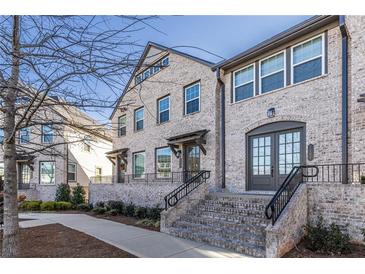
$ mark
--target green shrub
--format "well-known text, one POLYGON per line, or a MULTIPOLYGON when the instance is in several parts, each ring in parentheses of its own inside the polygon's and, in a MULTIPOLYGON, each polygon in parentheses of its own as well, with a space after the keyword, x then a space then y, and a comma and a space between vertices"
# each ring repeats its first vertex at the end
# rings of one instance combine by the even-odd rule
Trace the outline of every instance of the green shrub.
POLYGON ((334 253, 338 254, 345 253, 349 252, 349 243, 350 239, 349 235, 344 233, 340 229, 338 225, 332 224, 328 227, 325 226, 323 222, 323 218, 319 217, 317 224, 313 226, 309 225, 306 226, 307 235, 305 237, 306 248, 313 251, 324 253, 334 253))
POLYGON ((28 211, 40 211, 40 206, 42 202, 43 201, 25 201, 21 203, 20 208, 21 210, 28 211))
POLYGON ((60 202, 55 202, 55 209, 58 210, 68 210, 73 209, 73 206, 71 202, 66 202, 62 201, 60 202))
POLYGON ((77 205, 85 203, 85 196, 86 194, 84 189, 81 185, 77 184, 72 190, 72 196, 71 200, 74 205, 77 205))
POLYGON ((91 205, 90 204, 84 203, 82 204, 80 204, 76 206, 77 211, 78 210, 85 211, 89 211, 93 208, 89 206, 91 205))
POLYGON ((155 207, 149 208, 148 208, 146 217, 150 219, 156 220, 160 220, 160 214, 162 210, 162 209, 156 206, 155 207))
POLYGON ((112 210, 116 210, 118 214, 123 214, 125 206, 123 202, 121 201, 115 201, 111 200, 106 203, 108 207, 112 210))
POLYGON ((143 219, 137 222, 136 224, 145 226, 149 227, 153 227, 157 228, 160 227, 160 221, 153 220, 151 219, 150 219, 147 218, 143 219))
POLYGON ((134 214, 135 217, 139 219, 145 219, 147 215, 147 208, 143 207, 135 207, 134 214))
POLYGON ((156 221, 154 225, 154 227, 159 228, 160 226, 160 221, 156 221))
POLYGON ((362 230, 361 228, 361 232, 363 237, 364 244, 365 242, 365 228, 364 228, 362 230))
POLYGON ((114 216, 118 215, 118 210, 114 209, 112 209, 108 211, 105 213, 108 215, 114 216))
POLYGON ((40 206, 40 210, 43 211, 52 211, 56 209, 56 202, 52 201, 48 201, 46 202, 42 202, 40 206))
POLYGON ((95 203, 95 207, 105 207, 105 203, 101 201, 95 203))
POLYGON ((125 208, 124 213, 124 215, 129 217, 133 217, 135 212, 135 205, 133 203, 129 203, 125 208))
POLYGON ((92 213, 93 212, 97 214, 104 214, 106 211, 107 210, 103 207, 96 207, 92 209, 92 213))
POLYGON ((71 193, 70 186, 67 184, 62 184, 58 185, 55 196, 55 201, 58 202, 70 202, 71 200, 71 193))
POLYGON ((360 178, 360 182, 361 184, 365 184, 365 177, 363 174, 360 178))

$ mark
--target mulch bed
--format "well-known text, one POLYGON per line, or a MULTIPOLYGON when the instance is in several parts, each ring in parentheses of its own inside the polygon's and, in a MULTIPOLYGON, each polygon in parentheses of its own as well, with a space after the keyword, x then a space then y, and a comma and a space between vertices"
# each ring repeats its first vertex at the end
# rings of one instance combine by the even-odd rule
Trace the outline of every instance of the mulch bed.
MULTIPOLYGON (((135 258, 135 256, 106 243, 81 232, 71 229, 59 224, 50 224, 36 227, 20 229, 20 233, 21 253, 19 257, 24 258, 28 257, 35 258, 135 258)), ((0 246, 2 243, 2 232, 0 232, 0 246)))
POLYGON ((351 252, 347 254, 323 254, 314 252, 305 248, 305 244, 303 240, 302 243, 301 241, 297 247, 298 248, 294 248, 283 256, 283 258, 364 258, 365 256, 365 245, 355 244, 350 244, 350 248, 351 252))

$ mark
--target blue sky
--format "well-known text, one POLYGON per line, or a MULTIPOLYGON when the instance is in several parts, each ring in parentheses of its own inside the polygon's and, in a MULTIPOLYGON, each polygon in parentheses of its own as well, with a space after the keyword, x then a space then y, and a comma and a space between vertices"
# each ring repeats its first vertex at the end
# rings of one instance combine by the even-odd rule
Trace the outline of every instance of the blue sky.
MULTIPOLYGON (((134 34, 133 38, 141 44, 146 44, 149 40, 170 47, 176 47, 177 50, 183 51, 213 62, 221 61, 222 59, 198 49, 188 48, 191 47, 197 47, 213 53, 226 59, 231 57, 284 30, 310 17, 311 16, 161 16, 151 21, 151 25, 159 31, 148 28, 134 34)), ((105 121, 105 117, 108 117, 112 110, 106 110, 104 115, 91 114, 94 118, 105 121)))

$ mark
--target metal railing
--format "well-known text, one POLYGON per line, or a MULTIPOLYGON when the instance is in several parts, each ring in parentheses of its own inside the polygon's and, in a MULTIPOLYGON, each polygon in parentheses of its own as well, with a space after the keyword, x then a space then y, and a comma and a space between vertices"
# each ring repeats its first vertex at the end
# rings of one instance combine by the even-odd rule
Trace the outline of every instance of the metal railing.
POLYGON ((114 175, 110 176, 97 176, 89 178, 92 184, 106 184, 125 183, 129 184, 138 183, 154 184, 158 183, 175 184, 181 184, 192 177, 197 173, 195 172, 186 171, 182 172, 157 173, 132 174, 121 174, 118 176, 114 175))
POLYGON ((318 176, 319 170, 317 166, 295 166, 288 175, 280 187, 266 207, 265 210, 265 216, 272 221, 273 226, 287 205, 290 201, 295 192, 300 185, 302 183, 310 178, 318 176))
MULTIPOLYGON (((348 164, 323 164, 315 165, 318 170, 317 176, 311 176, 306 178, 306 182, 315 182, 344 183, 360 183, 365 180, 365 163, 350 163, 348 164)), ((309 169, 307 174, 311 175, 316 170, 309 169)))
POLYGON ((164 197, 165 205, 165 210, 176 205, 179 201, 190 193, 202 184, 206 182, 210 177, 210 171, 202 170, 204 171, 200 171, 195 175, 186 180, 184 183, 164 197))

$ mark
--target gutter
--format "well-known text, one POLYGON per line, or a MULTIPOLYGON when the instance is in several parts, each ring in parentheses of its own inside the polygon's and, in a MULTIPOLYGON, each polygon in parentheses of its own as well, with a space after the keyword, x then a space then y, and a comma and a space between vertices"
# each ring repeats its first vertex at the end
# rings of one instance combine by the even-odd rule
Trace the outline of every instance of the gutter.
POLYGON ((221 128, 220 137, 220 161, 221 171, 222 189, 225 189, 226 186, 225 181, 225 129, 225 84, 221 78, 220 70, 219 66, 216 70, 216 76, 217 80, 220 85, 220 117, 221 115, 220 124, 220 130, 221 128))
POLYGON ((339 17, 339 25, 341 33, 342 49, 342 57, 341 55, 342 63, 342 71, 341 73, 342 77, 341 82, 342 80, 342 134, 341 132, 342 140, 342 163, 343 167, 342 178, 342 183, 347 185, 348 181, 348 122, 348 41, 349 37, 347 28, 346 27, 345 18, 344 14, 339 17))

